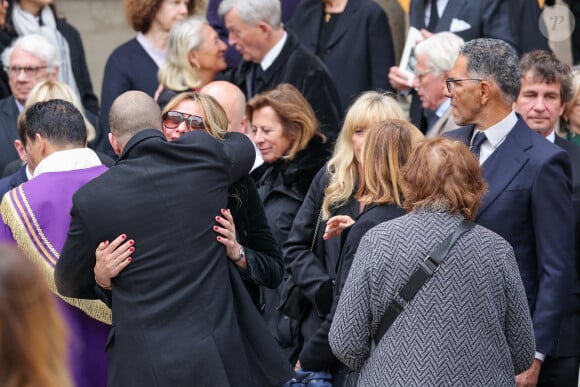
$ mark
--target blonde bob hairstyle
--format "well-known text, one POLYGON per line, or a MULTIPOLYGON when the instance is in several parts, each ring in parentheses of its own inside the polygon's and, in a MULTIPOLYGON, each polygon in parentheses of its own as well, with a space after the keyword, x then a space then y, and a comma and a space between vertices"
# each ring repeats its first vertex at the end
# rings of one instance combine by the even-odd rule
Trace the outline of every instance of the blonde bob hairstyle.
POLYGON ((78 109, 82 116, 85 123, 87 134, 87 142, 90 142, 94 140, 96 136, 96 131, 93 125, 89 122, 84 113, 84 108, 80 102, 75 92, 65 83, 55 80, 45 80, 35 85, 30 92, 28 97, 25 103, 25 107, 29 107, 39 102, 43 102, 54 99, 60 99, 71 103, 78 109))
POLYGON ((363 175, 355 198, 366 205, 371 204, 389 204, 402 206, 402 195, 399 185, 400 169, 407 161, 418 141, 422 136, 417 128, 407 121, 393 119, 371 125, 365 132, 363 145, 361 151, 361 162, 363 169, 363 175), (415 136, 412 132, 419 133, 415 136))
MULTIPOLYGON (((226 135, 228 124, 227 114, 220 104, 212 96, 191 92, 185 92, 177 95, 170 100, 163 109, 162 114, 163 115, 170 111, 176 111, 175 107, 184 101, 191 100, 199 105, 204 115, 204 125, 207 132, 216 139, 222 140, 226 135)), ((192 114, 189 112, 181 112, 183 113, 192 114)))
POLYGON ((190 61, 190 52, 194 49, 198 48, 203 42, 203 27, 208 24, 205 18, 193 16, 177 24, 171 29, 167 48, 165 60, 159 71, 158 76, 159 82, 165 89, 181 91, 179 90, 195 89, 202 86, 200 77, 197 70, 190 61))
MULTIPOLYGON (((147 33, 150 29, 154 19, 165 0, 124 0, 124 6, 125 16, 128 23, 136 32, 147 33)), ((190 0, 187 6, 189 15, 192 15, 198 11, 198 5, 201 5, 202 1, 196 0, 190 0)))
POLYGON ((422 209, 444 209, 452 214, 459 214, 470 220, 474 220, 482 198, 487 189, 487 185, 481 175, 479 161, 464 143, 443 138, 435 138, 421 143, 412 154, 407 163, 401 170, 401 186, 404 197, 404 208, 409 211, 416 211, 422 209))
POLYGON ((391 119, 406 120, 405 114, 392 94, 373 91, 368 91, 361 94, 352 104, 349 108, 334 148, 333 154, 327 165, 328 184, 325 190, 325 196, 322 207, 323 219, 329 219, 331 209, 344 205, 354 194, 359 181, 357 165, 352 138, 357 128, 365 128, 372 124, 391 119))
MULTIPOLYGON (((291 143, 290 148, 282 158, 292 161, 298 152, 305 149, 310 141, 315 136, 319 136, 325 142, 327 138, 318 130, 318 124, 313 109, 297 88, 290 84, 282 83, 277 86, 273 89, 257 94, 246 103, 246 114, 251 124, 254 111, 267 107, 272 108, 276 114, 283 128, 284 135, 290 139, 291 143)), ((251 129, 254 130, 253 124, 251 129)))

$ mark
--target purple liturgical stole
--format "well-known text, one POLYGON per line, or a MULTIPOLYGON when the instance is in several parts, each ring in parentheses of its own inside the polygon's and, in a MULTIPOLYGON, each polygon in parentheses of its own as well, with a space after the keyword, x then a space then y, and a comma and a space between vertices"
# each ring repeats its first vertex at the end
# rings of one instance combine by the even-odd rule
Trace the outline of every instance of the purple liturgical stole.
POLYGON ((111 322, 111 311, 101 300, 84 300, 60 296, 57 292, 54 280, 54 268, 65 241, 70 222, 70 210, 72 206, 72 195, 83 185, 107 170, 104 165, 90 168, 60 172, 46 172, 12 190, 5 195, 0 206, 3 222, 0 226, 0 241, 15 241, 22 250, 44 273, 49 287, 56 296, 58 306, 67 324, 70 337, 69 356, 72 375, 77 387, 105 387, 107 383, 107 357, 104 349, 111 322))

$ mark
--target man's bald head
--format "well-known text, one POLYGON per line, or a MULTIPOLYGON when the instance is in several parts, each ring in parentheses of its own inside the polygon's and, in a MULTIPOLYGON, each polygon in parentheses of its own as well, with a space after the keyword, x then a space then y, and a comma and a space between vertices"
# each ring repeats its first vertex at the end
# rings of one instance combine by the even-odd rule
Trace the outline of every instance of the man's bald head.
POLYGON ((139 132, 148 129, 154 129, 162 131, 162 125, 161 112, 157 103, 148 95, 140 91, 129 91, 122 94, 114 100, 109 113, 109 120, 111 133, 115 138, 121 150, 131 137, 139 132))
POLYGON ((228 133, 233 131, 247 134, 247 121, 245 113, 245 109, 246 99, 243 92, 235 85, 226 81, 213 81, 201 88, 200 93, 212 96, 217 100, 224 109, 228 117, 228 133))

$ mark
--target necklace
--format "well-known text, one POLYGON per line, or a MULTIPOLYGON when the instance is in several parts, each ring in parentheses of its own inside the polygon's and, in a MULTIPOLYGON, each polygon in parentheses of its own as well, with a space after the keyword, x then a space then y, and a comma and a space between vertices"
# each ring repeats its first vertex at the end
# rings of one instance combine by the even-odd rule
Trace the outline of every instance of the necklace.
POLYGON ((331 13, 327 12, 326 11, 324 18, 325 22, 328 23, 330 22, 332 15, 331 13))

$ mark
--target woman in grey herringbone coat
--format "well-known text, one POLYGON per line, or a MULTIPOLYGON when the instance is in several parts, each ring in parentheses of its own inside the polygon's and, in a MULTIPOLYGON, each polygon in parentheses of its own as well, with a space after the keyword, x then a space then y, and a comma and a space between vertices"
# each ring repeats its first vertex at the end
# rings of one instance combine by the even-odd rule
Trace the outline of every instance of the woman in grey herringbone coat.
POLYGON ((409 214, 374 227, 362 239, 340 299, 329 335, 330 345, 336 356, 348 366, 360 371, 359 386, 515 386, 515 376, 528 368, 534 359, 535 343, 526 297, 512 248, 502 237, 480 226, 476 226, 459 239, 432 278, 424 285, 391 326, 372 352, 370 346, 371 339, 392 299, 429 252, 449 236, 464 217, 472 220, 487 186, 480 175, 478 162, 464 145, 444 139, 434 139, 421 144, 402 171, 402 189, 409 214))

